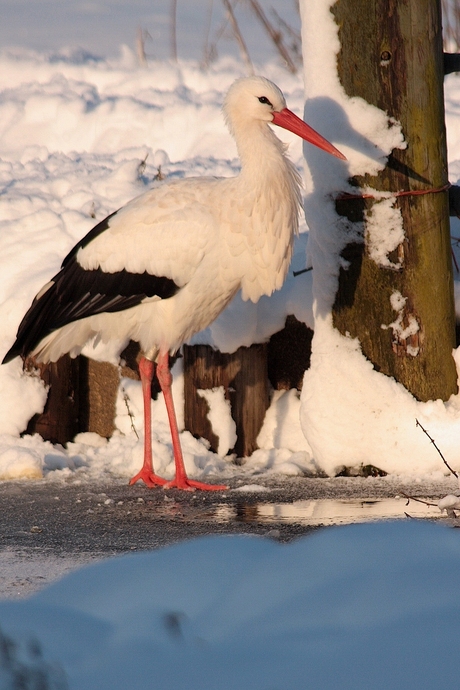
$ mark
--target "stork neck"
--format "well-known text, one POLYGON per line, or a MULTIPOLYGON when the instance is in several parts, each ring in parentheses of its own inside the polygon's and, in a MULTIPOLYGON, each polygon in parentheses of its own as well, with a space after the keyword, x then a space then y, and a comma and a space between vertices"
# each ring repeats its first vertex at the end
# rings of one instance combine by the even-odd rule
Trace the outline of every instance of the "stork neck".
POLYGON ((285 156, 285 146, 276 136, 268 124, 259 123, 253 127, 246 129, 236 137, 238 151, 241 163, 241 177, 245 184, 257 185, 259 182, 265 185, 265 181, 273 175, 279 176, 289 174, 289 170, 292 164, 285 156))

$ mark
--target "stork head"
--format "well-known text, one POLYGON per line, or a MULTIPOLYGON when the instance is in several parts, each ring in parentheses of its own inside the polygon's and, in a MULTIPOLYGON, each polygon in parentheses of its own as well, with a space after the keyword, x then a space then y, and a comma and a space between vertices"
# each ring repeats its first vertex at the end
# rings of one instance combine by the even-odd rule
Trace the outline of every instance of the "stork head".
POLYGON ((290 131, 299 136, 306 141, 341 159, 346 160, 345 156, 329 142, 287 108, 285 99, 281 91, 274 83, 263 77, 255 76, 239 79, 232 84, 225 99, 223 108, 228 127, 233 135, 240 128, 249 127, 250 123, 259 122, 273 123, 290 131))

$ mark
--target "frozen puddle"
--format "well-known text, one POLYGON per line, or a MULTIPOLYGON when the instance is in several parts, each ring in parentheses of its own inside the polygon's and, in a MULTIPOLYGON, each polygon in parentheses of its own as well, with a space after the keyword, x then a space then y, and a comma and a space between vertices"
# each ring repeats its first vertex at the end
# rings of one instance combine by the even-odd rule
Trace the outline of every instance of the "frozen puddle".
POLYGON ((392 519, 403 519, 408 517, 420 519, 427 518, 441 518, 441 510, 436 506, 430 506, 411 500, 407 506, 407 498, 396 498, 370 499, 319 499, 303 500, 290 503, 258 503, 252 504, 241 502, 235 506, 227 505, 221 505, 216 508, 215 519, 225 522, 232 521, 270 523, 292 523, 306 525, 336 525, 392 519))
MULTIPOLYGON (((316 499, 304 500, 288 503, 248 502, 243 499, 231 504, 220 503, 207 510, 186 508, 174 501, 161 506, 156 505, 153 509, 158 516, 187 521, 204 521, 224 524, 239 522, 270 525, 295 524, 316 526, 323 525, 327 526, 392 519, 404 519, 408 517, 420 519, 440 519, 442 514, 437 506, 430 506, 411 500, 408 506, 406 497, 399 498, 365 499, 316 499)), ((0 549, 0 598, 15 599, 25 597, 81 566, 108 557, 107 555, 86 553, 58 556, 42 553, 36 549, 8 549, 0 549)))

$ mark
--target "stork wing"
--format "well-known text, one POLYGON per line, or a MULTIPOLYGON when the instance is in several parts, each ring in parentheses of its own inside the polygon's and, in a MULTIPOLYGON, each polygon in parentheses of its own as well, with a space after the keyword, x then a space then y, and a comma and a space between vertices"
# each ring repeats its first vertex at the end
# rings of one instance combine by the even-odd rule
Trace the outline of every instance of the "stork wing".
POLYGON ((210 198, 219 186, 219 180, 207 178, 190 178, 158 187, 135 199, 94 228, 72 251, 69 257, 74 256, 85 269, 100 269, 111 273, 126 270, 131 273, 144 273, 169 278, 181 287, 189 281, 204 257, 215 243, 218 232, 214 199, 210 198))
POLYGON ((194 178, 157 187, 137 198, 99 223, 72 249, 63 262, 61 271, 39 292, 19 326, 16 341, 4 358, 5 363, 20 354, 27 356, 46 335, 69 323, 104 312, 116 312, 131 308, 146 299, 166 299, 171 297, 191 279, 211 246, 215 246, 217 233, 209 199, 209 190, 216 187, 217 180, 194 178))

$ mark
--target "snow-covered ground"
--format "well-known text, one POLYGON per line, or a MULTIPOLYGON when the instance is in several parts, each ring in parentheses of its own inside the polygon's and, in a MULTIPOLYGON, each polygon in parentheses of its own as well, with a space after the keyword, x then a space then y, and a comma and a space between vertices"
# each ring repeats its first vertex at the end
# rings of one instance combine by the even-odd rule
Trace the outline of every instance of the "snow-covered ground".
MULTIPOLYGON (((67 52, 50 56, 21 48, 4 50, 0 55, 2 94, 0 105, 0 246, 1 266, 0 295, 0 355, 11 345, 18 323, 39 288, 58 270, 62 257, 96 222, 153 184, 158 171, 171 178, 195 175, 233 175, 239 170, 235 147, 219 112, 226 89, 245 69, 236 57, 224 57, 204 72, 195 61, 150 62, 148 68, 139 68, 135 55, 125 46, 118 57, 97 61, 67 52)), ((354 343, 331 333, 313 313, 312 277, 316 274, 318 295, 330 279, 319 283, 320 269, 294 277, 292 272, 282 290, 256 304, 244 303, 239 296, 210 328, 193 340, 212 343, 224 351, 264 340, 282 328, 287 314, 293 314, 317 331, 317 343, 304 394, 303 432, 299 424, 300 402, 297 391, 276 392, 259 439, 260 449, 247 461, 246 470, 309 474, 319 469, 333 475, 337 466, 374 463, 388 472, 422 475, 445 472, 439 457, 415 423, 417 417, 433 436, 452 465, 460 469, 460 453, 457 440, 460 429, 459 403, 457 397, 448 402, 417 403, 401 386, 373 371, 354 343), (331 357, 323 369, 316 352, 340 349, 340 357, 331 357), (320 422, 330 424, 333 409, 333 433, 316 421, 321 408, 320 422)), ((140 386, 129 380, 123 381, 118 407, 117 434, 108 442, 92 435, 83 435, 64 450, 31 437, 17 438, 31 416, 42 409, 46 393, 38 379, 23 375, 19 360, 0 368, 0 474, 2 478, 62 476, 66 481, 108 473, 130 477, 139 467, 142 445, 140 386), (141 440, 133 434, 124 395, 127 394, 141 440)), ((192 475, 220 474, 227 477, 235 471, 230 460, 210 453, 205 445, 182 433, 187 466, 192 475)), ((446 78, 446 101, 451 181, 455 183, 460 175, 460 113, 457 105, 460 87, 457 75, 446 78)), ((272 58, 258 69, 282 87, 291 109, 302 114, 304 95, 302 75, 291 75, 272 58)), ((158 472, 171 475, 172 459, 162 399, 153 404, 158 472)), ((320 153, 325 177, 306 205, 312 226, 322 184, 344 186, 343 172, 335 170, 338 163, 320 153)), ((291 268, 300 269, 311 261, 306 254, 307 229, 304 221, 291 268)), ((277 133, 290 143, 290 155, 301 169, 303 165, 301 143, 280 129, 277 133)), ((231 437, 231 419, 222 414, 213 416, 217 435, 231 437)), ((353 158, 352 144, 340 144, 350 158, 351 170, 365 167, 367 157, 353 158)), ((386 125, 384 117, 376 111, 370 124, 367 117, 368 136, 386 125)), ((175 395, 180 410, 182 379, 179 365, 175 372, 175 395)), ((314 125, 335 141, 327 119, 314 125)), ((388 147, 400 143, 402 137, 394 127, 388 147)), ((106 348, 104 352, 89 351, 93 356, 114 357, 106 348)), ((452 235, 460 236, 460 224, 453 222, 452 235)), ((363 115, 354 115, 359 128, 363 115)), ((308 162, 318 167, 318 158, 308 162)))

